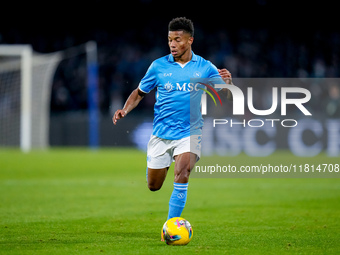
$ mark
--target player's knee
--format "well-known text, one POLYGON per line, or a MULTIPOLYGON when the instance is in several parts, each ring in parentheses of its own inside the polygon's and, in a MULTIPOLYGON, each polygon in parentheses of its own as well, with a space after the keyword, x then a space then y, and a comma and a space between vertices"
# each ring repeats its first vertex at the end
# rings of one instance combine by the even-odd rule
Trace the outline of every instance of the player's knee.
POLYGON ((161 185, 157 185, 153 183, 148 183, 148 187, 150 191, 158 191, 161 187, 161 185))
POLYGON ((190 168, 185 168, 180 171, 176 173, 175 174, 175 182, 185 183, 188 182, 190 174, 190 168))

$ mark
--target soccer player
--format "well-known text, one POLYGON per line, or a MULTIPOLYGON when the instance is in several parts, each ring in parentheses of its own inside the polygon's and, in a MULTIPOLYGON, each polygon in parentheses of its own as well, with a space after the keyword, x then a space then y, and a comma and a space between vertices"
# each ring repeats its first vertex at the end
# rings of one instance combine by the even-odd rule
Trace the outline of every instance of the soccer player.
MULTIPOLYGON (((175 162, 174 171, 174 187, 169 203, 168 219, 175 217, 180 217, 186 203, 188 184, 190 172, 200 157, 201 149, 201 135, 203 123, 202 115, 200 113, 200 104, 197 105, 196 109, 190 109, 190 92, 194 89, 192 83, 190 83, 190 78, 222 78, 226 83, 231 84, 231 75, 229 71, 225 69, 218 70, 212 63, 193 53, 192 46, 194 39, 194 29, 192 21, 184 17, 174 19, 169 23, 168 32, 168 43, 170 50, 170 54, 156 60, 151 64, 143 78, 136 89, 131 93, 122 109, 116 111, 113 117, 113 123, 116 124, 119 119, 126 117, 128 113, 134 109, 144 97, 147 93, 156 88, 156 102, 154 106, 154 111, 153 132, 147 147, 147 178, 148 188, 152 191, 156 191, 160 189, 166 177, 169 168, 173 161, 175 162), (200 114, 198 121, 190 121, 190 110, 200 114)), ((232 96, 228 89, 228 99, 232 96)))

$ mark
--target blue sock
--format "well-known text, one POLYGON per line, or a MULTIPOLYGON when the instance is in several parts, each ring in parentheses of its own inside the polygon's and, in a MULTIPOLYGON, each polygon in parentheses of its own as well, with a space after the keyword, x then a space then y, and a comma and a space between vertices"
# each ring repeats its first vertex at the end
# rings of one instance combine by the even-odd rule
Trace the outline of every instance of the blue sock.
POLYGON ((171 196, 169 203, 169 206, 168 219, 175 217, 180 217, 183 210, 184 209, 187 198, 187 195, 188 183, 178 183, 174 182, 174 189, 171 196))

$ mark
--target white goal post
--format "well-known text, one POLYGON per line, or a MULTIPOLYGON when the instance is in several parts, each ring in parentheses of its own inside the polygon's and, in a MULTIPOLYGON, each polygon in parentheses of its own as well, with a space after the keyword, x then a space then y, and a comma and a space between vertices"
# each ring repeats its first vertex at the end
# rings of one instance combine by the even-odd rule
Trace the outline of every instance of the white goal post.
POLYGON ((45 54, 38 53, 33 50, 31 45, 10 45, 0 44, 0 147, 5 146, 20 146, 22 151, 27 152, 33 149, 43 149, 48 147, 49 143, 49 127, 50 105, 52 86, 54 75, 58 66, 61 61, 70 59, 84 55, 87 59, 87 83, 89 96, 89 110, 92 120, 89 127, 91 136, 97 139, 89 139, 92 143, 91 147, 96 147, 98 138, 98 100, 97 81, 98 69, 96 61, 97 55, 97 46, 95 41, 90 42, 61 51, 45 54))
POLYGON ((20 77, 21 89, 21 93, 20 126, 20 146, 23 151, 29 151, 31 148, 31 141, 32 119, 31 99, 30 92, 31 94, 32 79, 32 49, 31 45, 0 45, 0 56, 18 56, 20 60, 21 78, 20 77))
POLYGON ((53 75, 57 66, 61 59, 61 52, 46 54, 41 54, 34 52, 31 45, 0 45, 0 146, 20 146, 22 151, 27 152, 34 148, 46 148, 48 144, 49 112, 50 97, 53 75))

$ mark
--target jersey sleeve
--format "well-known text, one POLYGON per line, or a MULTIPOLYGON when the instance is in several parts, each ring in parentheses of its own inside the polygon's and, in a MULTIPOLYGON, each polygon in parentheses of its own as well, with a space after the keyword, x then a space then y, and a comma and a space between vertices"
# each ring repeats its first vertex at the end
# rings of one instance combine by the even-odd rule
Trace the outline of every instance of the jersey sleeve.
POLYGON ((208 71, 208 77, 211 78, 221 78, 218 72, 218 70, 216 66, 209 61, 210 65, 208 71))
MULTIPOLYGON (((225 83, 219 74, 216 66, 209 61, 210 65, 208 70, 208 74, 209 80, 211 80, 212 83, 216 84, 225 83)), ((216 91, 220 91, 222 89, 220 88, 215 88, 216 91)))
POLYGON ((156 76, 154 64, 153 62, 148 69, 145 75, 142 79, 140 83, 139 82, 139 87, 138 87, 142 92, 147 93, 148 93, 156 87, 156 76))

